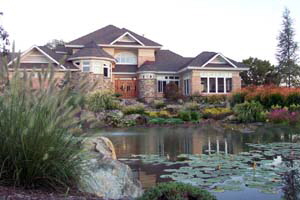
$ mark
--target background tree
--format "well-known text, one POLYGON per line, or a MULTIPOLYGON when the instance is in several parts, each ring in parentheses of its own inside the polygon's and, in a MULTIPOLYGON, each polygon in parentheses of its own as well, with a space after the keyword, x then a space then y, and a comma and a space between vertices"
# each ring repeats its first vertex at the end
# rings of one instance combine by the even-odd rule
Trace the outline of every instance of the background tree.
POLYGON ((250 58, 243 60, 243 63, 249 66, 250 69, 248 71, 244 71, 240 73, 242 80, 244 85, 256 85, 275 84, 279 84, 280 81, 278 77, 278 74, 276 73, 275 66, 270 63, 269 61, 265 60, 261 60, 257 58, 254 58, 250 57, 250 58))
POLYGON ((46 44, 47 47, 51 49, 55 49, 57 47, 61 45, 64 45, 66 43, 62 40, 56 39, 54 39, 50 41, 46 44))
MULTIPOLYGON (((8 40, 9 35, 6 30, 2 27, 4 26, 0 24, 0 53, 6 55, 9 51, 8 47, 9 45, 9 38, 8 40)), ((3 14, 2 11, 1 13, 0 11, 0 18, 3 14)))
POLYGON ((290 12, 289 9, 285 8, 283 15, 282 29, 280 32, 278 39, 278 44, 277 46, 278 48, 276 56, 277 59, 279 64, 278 69, 278 71, 281 76, 281 83, 285 83, 289 87, 298 85, 300 72, 299 66, 297 65, 298 55, 297 56, 298 45, 296 41, 294 40, 295 34, 295 32, 293 26, 293 20, 290 16, 290 12))

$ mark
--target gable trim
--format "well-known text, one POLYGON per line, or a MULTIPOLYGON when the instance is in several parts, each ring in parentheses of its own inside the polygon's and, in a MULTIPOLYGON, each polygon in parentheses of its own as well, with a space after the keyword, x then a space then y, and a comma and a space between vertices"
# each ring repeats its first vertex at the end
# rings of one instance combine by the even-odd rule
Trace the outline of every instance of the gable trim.
POLYGON ((143 46, 145 46, 143 43, 131 34, 128 32, 126 32, 120 36, 112 42, 109 44, 112 45, 122 38, 123 37, 127 35, 128 35, 138 42, 140 44, 143 46))
POLYGON ((201 68, 203 68, 210 63, 216 58, 219 56, 221 57, 227 62, 235 68, 239 68, 237 66, 230 61, 224 56, 220 53, 218 53, 214 56, 201 66, 201 68))
MULTIPOLYGON (((33 46, 24 52, 20 55, 20 59, 31 51, 31 50, 36 49, 45 56, 49 59, 55 63, 63 69, 67 69, 56 60, 49 55, 37 46, 35 45, 33 46)), ((18 59, 18 57, 16 57, 16 58, 9 62, 8 65, 10 65, 18 59)))

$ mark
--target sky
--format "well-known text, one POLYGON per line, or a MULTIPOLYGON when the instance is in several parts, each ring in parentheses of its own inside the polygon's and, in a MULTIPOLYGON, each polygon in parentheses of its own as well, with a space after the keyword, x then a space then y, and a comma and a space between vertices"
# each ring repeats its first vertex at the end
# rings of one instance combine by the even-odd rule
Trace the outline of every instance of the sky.
POLYGON ((284 7, 288 7, 294 20, 294 26, 296 33, 296 41, 300 42, 300 0, 23 0, 0 0, 0 10, 4 15, 0 17, 0 22, 10 35, 10 40, 15 42, 16 50, 24 51, 34 45, 43 45, 53 39, 61 39, 67 42, 110 24, 131 30, 163 45, 163 49, 168 49, 187 57, 193 57, 204 51, 211 51, 220 52, 224 55, 238 61, 251 57, 269 60, 276 65, 275 56, 278 36, 282 21, 282 14, 284 7))

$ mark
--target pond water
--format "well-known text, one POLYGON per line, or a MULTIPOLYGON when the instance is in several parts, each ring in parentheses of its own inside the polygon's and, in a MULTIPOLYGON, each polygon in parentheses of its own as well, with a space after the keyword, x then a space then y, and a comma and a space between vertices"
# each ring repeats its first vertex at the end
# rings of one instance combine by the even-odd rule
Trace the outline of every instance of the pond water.
MULTIPOLYGON (((241 152, 247 152, 250 148, 246 143, 263 144, 278 142, 296 142, 300 141, 300 131, 289 127, 265 125, 257 126, 250 125, 246 126, 214 124, 204 124, 198 127, 177 127, 173 128, 167 127, 143 128, 133 128, 119 129, 103 130, 94 134, 108 137, 113 143, 115 147, 118 159, 126 163, 133 169, 135 177, 140 180, 144 188, 148 188, 160 182, 167 181, 160 176, 167 173, 164 170, 168 168, 164 163, 154 165, 150 163, 145 163, 140 160, 135 158, 135 155, 158 155, 166 157, 171 161, 176 159, 179 154, 187 154, 192 155, 216 153, 225 154, 238 154, 241 152)), ((241 191, 236 191, 214 192, 219 200, 243 199, 244 200, 271 200, 282 199, 282 192, 275 194, 265 194, 254 188, 246 188, 241 191)))

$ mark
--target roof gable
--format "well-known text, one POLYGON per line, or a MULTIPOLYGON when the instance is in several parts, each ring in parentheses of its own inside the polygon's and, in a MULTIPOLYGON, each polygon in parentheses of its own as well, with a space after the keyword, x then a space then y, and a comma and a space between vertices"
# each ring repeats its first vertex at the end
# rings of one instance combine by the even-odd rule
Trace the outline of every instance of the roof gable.
POLYGON ((121 29, 113 25, 109 25, 104 27, 93 32, 78 38, 68 43, 67 46, 70 45, 70 46, 79 45, 83 46, 84 45, 92 41, 96 42, 96 44, 108 45, 112 45, 110 44, 113 43, 125 34, 130 35, 134 40, 138 42, 139 45, 143 44, 145 46, 151 46, 160 47, 161 45, 149 39, 139 35, 127 29, 123 28, 121 29))
POLYGON ((145 46, 145 45, 131 34, 129 32, 125 32, 125 33, 116 39, 110 44, 112 45, 116 44, 123 45, 140 45, 145 46))

